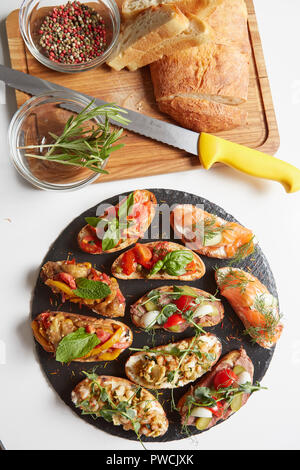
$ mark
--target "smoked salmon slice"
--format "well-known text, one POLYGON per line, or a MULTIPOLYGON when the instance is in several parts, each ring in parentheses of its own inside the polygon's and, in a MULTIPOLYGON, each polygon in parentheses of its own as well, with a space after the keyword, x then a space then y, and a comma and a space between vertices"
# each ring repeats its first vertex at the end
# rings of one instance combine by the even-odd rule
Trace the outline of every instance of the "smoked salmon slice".
POLYGON ((185 244, 189 248, 205 256, 223 259, 232 258, 242 259, 250 255, 254 251, 256 243, 255 237, 252 231, 234 222, 230 222, 193 205, 186 204, 176 206, 171 215, 171 224, 175 233, 185 244))
POLYGON ((274 345, 280 337, 283 329, 283 324, 280 322, 281 316, 278 309, 278 301, 258 279, 249 273, 237 268, 227 267, 216 270, 216 281, 221 294, 228 300, 234 310, 245 326, 245 334, 249 334, 253 340, 263 347, 268 349, 274 345))

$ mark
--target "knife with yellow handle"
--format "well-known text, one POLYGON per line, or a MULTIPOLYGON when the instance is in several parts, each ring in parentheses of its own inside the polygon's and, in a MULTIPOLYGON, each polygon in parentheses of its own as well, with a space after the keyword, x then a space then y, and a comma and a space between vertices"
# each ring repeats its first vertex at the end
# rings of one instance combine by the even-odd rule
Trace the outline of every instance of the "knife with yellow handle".
MULTIPOLYGON (((120 106, 122 110, 126 112, 130 123, 125 127, 129 130, 186 151, 187 153, 199 156, 200 161, 204 168, 208 169, 217 162, 221 162, 240 171, 253 176, 280 182, 285 188, 287 192, 295 192, 300 190, 300 170, 289 164, 274 157, 238 144, 230 142, 215 136, 204 133, 199 134, 193 131, 159 120, 152 118, 120 106)), ((95 106, 107 105, 107 102, 36 77, 0 65, 0 81, 4 82, 11 87, 34 96, 47 93, 49 95, 58 91, 77 95, 94 101, 95 106)), ((66 108, 75 111, 66 104, 66 108)))

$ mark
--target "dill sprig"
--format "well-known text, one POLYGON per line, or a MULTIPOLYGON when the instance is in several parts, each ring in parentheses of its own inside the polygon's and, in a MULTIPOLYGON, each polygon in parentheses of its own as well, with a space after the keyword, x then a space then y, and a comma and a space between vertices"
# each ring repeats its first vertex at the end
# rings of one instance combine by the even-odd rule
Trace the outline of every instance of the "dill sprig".
POLYGON ((242 270, 233 268, 230 267, 228 271, 221 271, 217 268, 217 282, 219 287, 223 289, 238 288, 243 295, 249 283, 253 283, 254 281, 248 278, 246 274, 242 270))
POLYGON ((109 120, 111 119, 123 125, 127 125, 130 121, 120 114, 127 112, 112 104, 109 104, 97 107, 92 107, 94 101, 93 99, 79 114, 70 116, 60 136, 48 131, 54 142, 51 144, 31 145, 18 148, 27 150, 34 149, 39 149, 40 153, 44 149, 48 149, 44 155, 32 153, 26 153, 25 156, 63 164, 87 168, 97 173, 109 173, 103 167, 104 162, 112 152, 122 148, 124 144, 113 145, 120 139, 124 129, 111 130, 109 120), (104 117, 104 122, 91 127, 86 124, 100 115, 104 117))
POLYGON ((264 294, 255 296, 253 308, 263 315, 265 323, 264 325, 257 327, 251 326, 244 330, 243 334, 252 336, 252 342, 258 342, 264 335, 266 338, 266 340, 272 342, 273 337, 276 333, 276 329, 283 315, 279 313, 277 307, 266 305, 265 300, 264 294))
POLYGON ((254 254, 257 248, 257 247, 254 243, 255 236, 253 235, 249 241, 239 247, 236 253, 233 258, 232 257, 229 263, 229 266, 232 266, 233 264, 237 264, 244 260, 246 258, 251 254, 254 254))

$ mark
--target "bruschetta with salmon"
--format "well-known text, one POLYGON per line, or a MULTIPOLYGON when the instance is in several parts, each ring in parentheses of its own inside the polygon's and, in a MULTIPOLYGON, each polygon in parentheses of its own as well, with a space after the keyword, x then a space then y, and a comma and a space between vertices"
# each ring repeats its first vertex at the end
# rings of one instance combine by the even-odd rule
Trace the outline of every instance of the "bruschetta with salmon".
POLYGON ((184 394, 179 401, 177 407, 182 419, 183 429, 188 430, 188 426, 196 426, 198 430, 205 430, 210 428, 221 420, 225 420, 232 414, 240 409, 247 401, 249 397, 253 392, 262 389, 259 384, 253 385, 253 378, 254 368, 251 360, 244 349, 234 350, 223 356, 213 368, 184 394))
POLYGON ((159 279, 163 280, 172 279, 190 281, 202 278, 205 273, 205 265, 198 255, 189 249, 179 244, 167 241, 157 241, 142 244, 138 243, 132 248, 119 256, 114 262, 112 266, 112 274, 119 279, 159 279))
POLYGON ((224 309, 221 301, 214 296, 204 291, 194 287, 169 285, 160 287, 147 293, 130 307, 131 318, 133 323, 137 326, 147 331, 160 328, 175 333, 179 333, 185 331, 189 326, 199 330, 203 327, 208 327, 216 325, 221 322, 224 316, 224 309))
POLYGON ((235 258, 239 260, 249 256, 254 250, 256 243, 255 237, 252 231, 235 222, 227 221, 198 207, 188 204, 183 204, 175 207, 171 214, 171 224, 176 235, 181 239, 185 246, 192 249, 198 253, 205 256, 222 259, 235 258))
POLYGON ((168 421, 164 409, 155 397, 147 390, 125 379, 117 377, 84 373, 87 377, 76 386, 71 395, 71 399, 75 406, 81 410, 83 414, 89 414, 97 418, 101 417, 117 426, 121 425, 125 431, 134 431, 138 437, 145 436, 154 438, 165 434, 168 428, 168 421))
POLYGON ((283 325, 280 320, 281 318, 278 307, 278 301, 258 279, 250 273, 237 268, 227 267, 216 269, 216 281, 221 294, 228 300, 235 312, 244 324, 245 328, 244 333, 250 335, 254 342, 265 348, 269 349, 277 342, 281 335, 283 329, 283 325))
POLYGON ((68 363, 72 361, 83 362, 87 362, 110 361, 115 359, 127 348, 132 344, 132 333, 129 327, 123 323, 109 319, 99 319, 92 317, 63 312, 54 312, 48 311, 40 314, 33 320, 32 325, 33 334, 35 338, 45 351, 55 354, 56 360, 62 362, 68 363))
POLYGON ((155 195, 151 192, 147 190, 136 190, 131 193, 120 201, 116 206, 112 206, 105 210, 102 215, 94 217, 88 217, 84 220, 88 223, 80 230, 78 237, 78 244, 82 251, 92 254, 111 253, 121 250, 137 242, 144 234, 150 225, 155 215, 157 201, 155 195))
POLYGON ((41 268, 41 278, 46 285, 56 294, 60 294, 63 303, 67 300, 71 302, 86 306, 96 313, 110 318, 124 316, 125 308, 125 299, 120 290, 117 280, 93 268, 89 262, 77 263, 73 260, 54 261, 49 261, 41 268))
MULTIPOLYGON (((125 365, 125 372, 129 380, 136 383, 141 386, 152 389, 171 389, 183 386, 199 378, 215 364, 221 355, 222 346, 220 340, 214 335, 207 333, 158 347, 151 348, 146 348, 139 350, 129 357, 125 365)), ((137 350, 131 347, 130 350, 137 350)))

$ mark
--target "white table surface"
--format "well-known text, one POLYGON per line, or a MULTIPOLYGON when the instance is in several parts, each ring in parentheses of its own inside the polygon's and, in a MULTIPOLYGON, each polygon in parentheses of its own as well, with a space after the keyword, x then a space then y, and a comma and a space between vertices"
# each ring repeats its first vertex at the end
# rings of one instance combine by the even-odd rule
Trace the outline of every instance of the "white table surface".
MULTIPOLYGON (((287 195, 279 184, 250 178, 225 167, 207 171, 201 170, 92 185, 79 191, 62 194, 36 190, 19 177, 10 162, 7 141, 7 131, 10 119, 16 108, 13 91, 9 90, 0 96, 7 102, 0 105, 0 137, 1 147, 0 170, 0 211, 1 263, 5 268, 1 269, 0 286, 1 291, 0 344, 5 346, 6 358, 1 357, 0 372, 0 437, 7 449, 140 449, 140 443, 113 437, 87 424, 76 416, 60 399, 46 381, 35 356, 29 319, 30 299, 40 263, 52 242, 69 222, 87 208, 112 195, 138 188, 162 187, 188 191, 202 196, 222 206, 247 226, 253 228, 270 263, 278 286, 281 308, 284 314, 285 329, 263 383, 269 390, 256 393, 244 408, 225 423, 196 438, 162 444, 147 444, 147 449, 299 449, 299 419, 298 392, 300 384, 300 347, 299 244, 300 222, 299 212, 300 194, 287 195)), ((300 129, 300 62, 299 58, 300 30, 300 0, 254 0, 281 138, 278 157, 300 167, 299 137, 300 129)), ((12 9, 19 7, 20 0, 0 1, 0 19, 1 63, 9 65, 4 21, 12 9)))

